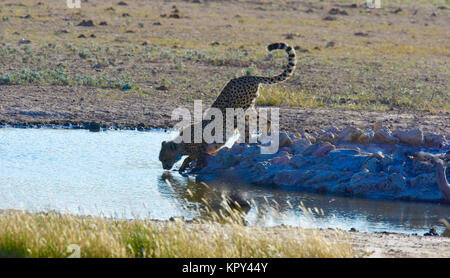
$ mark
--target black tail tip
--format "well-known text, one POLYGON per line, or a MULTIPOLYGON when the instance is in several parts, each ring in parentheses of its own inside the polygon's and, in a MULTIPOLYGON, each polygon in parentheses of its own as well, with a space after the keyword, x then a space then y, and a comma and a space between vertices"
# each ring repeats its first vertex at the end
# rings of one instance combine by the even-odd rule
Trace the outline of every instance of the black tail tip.
POLYGON ((271 51, 277 49, 282 49, 286 47, 286 44, 284 43, 274 43, 272 44, 271 44, 268 46, 268 50, 271 51))

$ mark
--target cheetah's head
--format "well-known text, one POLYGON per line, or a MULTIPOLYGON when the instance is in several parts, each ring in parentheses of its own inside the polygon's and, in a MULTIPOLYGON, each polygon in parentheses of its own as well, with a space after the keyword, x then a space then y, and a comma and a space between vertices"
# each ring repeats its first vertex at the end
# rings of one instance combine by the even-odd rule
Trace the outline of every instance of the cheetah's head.
POLYGON ((168 170, 170 170, 176 162, 182 158, 182 153, 181 153, 179 144, 176 143, 172 141, 163 141, 161 146, 161 150, 159 156, 159 160, 161 161, 163 169, 168 170))

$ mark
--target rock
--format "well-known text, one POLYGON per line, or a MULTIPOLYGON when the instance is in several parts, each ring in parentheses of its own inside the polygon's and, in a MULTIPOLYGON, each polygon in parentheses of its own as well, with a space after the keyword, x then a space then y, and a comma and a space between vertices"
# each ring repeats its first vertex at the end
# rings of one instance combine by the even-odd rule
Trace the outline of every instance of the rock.
POLYGON ((157 90, 168 91, 168 88, 166 86, 162 85, 161 86, 154 88, 157 90))
POLYGON ((379 165, 378 161, 375 157, 371 157, 367 159, 366 160, 361 166, 360 170, 366 169, 370 172, 377 172, 379 169, 379 165))
POLYGON ((309 140, 309 142, 314 143, 318 142, 317 141, 315 137, 310 134, 306 133, 304 133, 303 136, 305 139, 309 140))
POLYGON ((345 187, 345 192, 347 193, 351 193, 352 195, 361 196, 366 194, 372 192, 376 191, 377 185, 380 180, 380 177, 376 177, 378 176, 373 173, 369 172, 368 171, 367 169, 363 169, 363 170, 359 172, 352 175, 350 182, 347 186, 343 186, 345 187))
POLYGON ((424 140, 424 136, 422 130, 418 129, 417 129, 406 131, 394 130, 392 134, 399 139, 402 144, 414 146, 418 146, 423 145, 424 140))
POLYGON ((388 167, 394 163, 394 161, 392 157, 392 156, 385 154, 384 154, 382 158, 381 157, 380 162, 383 167, 383 169, 387 169, 388 167))
POLYGON ((353 150, 331 150, 328 154, 331 160, 330 166, 335 170, 344 171, 348 171, 357 172, 362 168, 361 165, 367 160, 367 156, 363 156, 358 154, 355 154, 353 150))
POLYGON ((94 24, 92 20, 83 20, 78 24, 77 25, 77 26, 90 27, 94 27, 94 24))
POLYGON ((412 188, 416 188, 431 187, 436 186, 436 177, 434 173, 425 173, 423 174, 417 175, 417 176, 410 179, 408 187, 412 188))
POLYGON ((260 147, 258 146, 251 146, 246 148, 242 151, 242 155, 246 157, 249 157, 256 158, 261 154, 260 147))
POLYGON ((96 122, 94 122, 94 121, 90 123, 88 127, 90 132, 99 132, 100 130, 100 124, 96 122))
POLYGON ((424 144, 426 147, 438 149, 444 146, 446 140, 444 136, 440 134, 429 132, 424 132, 424 144))
POLYGON ((322 157, 328 154, 328 152, 335 149, 335 146, 331 144, 326 144, 317 149, 312 155, 312 157, 322 157))
POLYGON ((373 140, 374 134, 375 132, 373 130, 370 130, 363 132, 359 137, 357 141, 360 143, 364 144, 368 144, 369 143, 373 140))
POLYGON ((56 34, 68 34, 69 32, 67 30, 63 29, 61 30, 59 30, 54 33, 56 34))
POLYGON ((251 157, 244 157, 240 162, 238 166, 237 167, 241 168, 239 169, 244 169, 253 167, 255 164, 255 162, 253 158, 251 157))
POLYGON ((130 90, 132 88, 130 84, 129 86, 128 82, 127 84, 123 85, 121 89, 121 90, 125 91, 123 90, 130 90))
POLYGON ((368 37, 368 33, 361 32, 358 32, 354 33, 355 36, 368 37))
POLYGON ((293 186, 298 185, 304 183, 304 181, 312 177, 313 177, 314 174, 310 171, 296 170, 284 169, 279 171, 275 174, 273 178, 273 182, 278 185, 287 186, 293 186))
POLYGON ((247 199, 241 192, 232 192, 228 198, 226 198, 227 204, 230 208, 235 209, 243 209, 246 211, 248 211, 251 207, 248 200, 247 199))
POLYGON ((256 163, 254 167, 253 167, 251 171, 256 174, 259 175, 263 175, 267 173, 270 165, 270 163, 266 162, 260 162, 256 163))
POLYGON ((293 150, 288 147, 283 147, 278 149, 280 150, 278 151, 282 152, 286 152, 290 154, 293 154, 294 153, 293 150))
POLYGON ((376 131, 383 129, 383 125, 381 121, 377 121, 374 125, 373 130, 376 131))
POLYGON ((184 216, 172 216, 174 217, 170 217, 169 220, 169 221, 176 222, 185 222, 185 220, 184 216))
POLYGON ((288 147, 292 145, 293 143, 293 142, 289 136, 284 132, 280 132, 279 135, 279 147, 288 147))
POLYGON ((439 236, 439 235, 436 230, 435 228, 431 228, 428 233, 425 233, 424 236, 439 236))
POLYGON ((20 39, 19 39, 18 43, 19 45, 24 44, 30 44, 31 42, 31 40, 27 40, 27 39, 22 38, 20 39))
POLYGON ((345 151, 346 150, 350 151, 351 150, 355 152, 355 155, 361 152, 361 150, 358 146, 351 144, 345 144, 339 143, 337 144, 336 145, 336 149, 339 150, 345 151))
POLYGON ((328 145, 332 145, 328 142, 318 142, 306 148, 302 153, 304 155, 311 155, 316 151, 322 147, 328 145))
POLYGON ((278 185, 291 186, 295 185, 299 180, 300 172, 297 170, 290 170, 286 169, 280 171, 276 173, 273 179, 274 183, 278 185))
POLYGON ((337 181, 339 178, 341 174, 335 171, 323 170, 314 170, 314 175, 308 180, 306 184, 311 185, 320 185, 326 182, 337 181))
POLYGON ((406 187, 406 178, 402 175, 399 173, 394 173, 390 175, 385 179, 379 181, 377 185, 378 191, 381 193, 385 192, 384 193, 388 192, 393 193, 402 191, 402 189, 406 187))
POLYGON ((235 153, 240 153, 246 149, 245 144, 234 144, 230 150, 235 153))
POLYGON ((218 151, 220 152, 216 155, 216 159, 220 159, 219 160, 222 164, 224 168, 228 168, 233 166, 239 163, 242 157, 241 155, 236 155, 231 152, 230 151, 221 149, 223 150, 218 151))
POLYGON ((318 133, 316 137, 318 141, 324 141, 332 143, 336 141, 337 139, 337 135, 334 133, 330 131, 325 130, 321 130, 320 133, 318 133))
POLYGON ((302 168, 309 165, 314 164, 314 163, 304 157, 305 156, 299 155, 294 155, 290 160, 290 164, 295 168, 302 168))
POLYGON ((289 165, 290 159, 290 158, 287 154, 283 154, 285 155, 275 157, 271 160, 271 164, 274 165, 289 165))
POLYGON ((358 141, 360 137, 363 133, 359 128, 353 127, 350 126, 341 131, 338 136, 338 142, 358 142, 358 141))
POLYGON ((335 17, 331 16, 327 16, 322 19, 325 21, 335 21, 338 19, 335 17))
POLYGON ((392 135, 391 132, 385 129, 379 129, 375 131, 372 142, 373 141, 374 143, 385 144, 390 144, 395 143, 393 144, 398 144, 400 140, 392 135))
POLYGON ((414 175, 419 175, 423 173, 433 173, 436 171, 435 170, 432 164, 431 165, 428 161, 424 161, 412 160, 408 168, 409 172, 413 174, 414 175))
MULTIPOLYGON (((399 131, 394 131, 398 138, 393 135, 380 124, 375 131, 369 130, 365 132, 352 127, 340 131, 332 127, 321 130, 317 133, 317 137, 323 137, 329 134, 334 134, 345 142, 339 142, 335 145, 321 140, 312 145, 304 134, 295 134, 291 137, 286 133, 280 133, 281 148, 274 154, 261 154, 261 144, 236 144, 231 148, 223 148, 216 155, 211 156, 206 167, 201 170, 199 174, 222 176, 235 176, 248 183, 267 186, 276 184, 285 187, 293 187, 297 190, 322 193, 341 194, 377 199, 406 200, 441 202, 446 200, 442 195, 449 196, 446 192, 450 187, 443 177, 445 176, 444 165, 434 161, 414 159, 414 155, 420 150, 442 162, 447 155, 450 159, 450 150, 446 154, 440 147, 437 151, 429 151, 424 147, 418 147, 421 130, 399 131), (440 177, 441 183, 437 181, 436 174, 440 177), (364 141, 360 139, 363 135, 367 137, 364 141), (392 142, 404 143, 399 145, 392 142)), ((439 134, 423 132, 423 143, 434 147, 447 144, 447 139, 439 134)))
POLYGON ((347 16, 349 14, 344 10, 342 10, 337 8, 334 8, 330 9, 328 13, 331 15, 343 15, 347 16))
POLYGON ((331 158, 336 158, 340 156, 344 156, 348 159, 352 159, 350 157, 357 155, 360 153, 359 148, 357 149, 352 149, 342 148, 342 146, 339 146, 337 149, 333 150, 328 153, 331 158))
POLYGON ((335 46, 337 44, 333 41, 331 41, 327 43, 325 47, 326 48, 331 48, 335 46))
POLYGON ((311 142, 307 139, 303 138, 294 141, 292 147, 291 145, 291 149, 295 152, 294 153, 298 154, 303 152, 304 150, 310 146, 311 146, 311 142))
POLYGON ((339 132, 339 129, 334 126, 329 126, 324 129, 326 132, 330 132, 336 135, 339 134, 340 130, 339 132))

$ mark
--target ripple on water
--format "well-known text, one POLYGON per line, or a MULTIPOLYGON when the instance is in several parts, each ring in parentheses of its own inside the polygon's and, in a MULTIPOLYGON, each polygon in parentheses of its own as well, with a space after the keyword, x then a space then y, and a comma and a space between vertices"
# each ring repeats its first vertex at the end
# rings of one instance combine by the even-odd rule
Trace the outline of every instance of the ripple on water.
POLYGON ((128 218, 145 217, 156 219, 168 219, 173 216, 195 217, 195 203, 210 195, 212 191, 241 191, 263 208, 266 196, 270 203, 273 199, 280 205, 278 209, 284 216, 262 216, 253 208, 248 212, 247 219, 250 223, 260 225, 275 225, 280 224, 327 227, 336 227, 348 230, 353 227, 361 231, 383 231, 417 233, 424 233, 432 226, 439 226, 439 219, 450 216, 450 206, 435 204, 375 201, 309 194, 241 185, 212 184, 210 190, 196 183, 193 178, 183 177, 174 172, 166 176, 170 181, 172 188, 163 181, 163 172, 158 157, 161 141, 171 139, 175 134, 158 131, 143 132, 137 131, 111 131, 94 133, 83 130, 42 128, 30 129, 0 128, 0 209, 24 209, 33 211, 52 210, 82 214, 90 214, 128 218), (314 221, 304 215, 298 207, 301 201, 308 207, 317 207, 323 209, 323 215, 317 213, 314 221), (187 189, 192 192, 194 196, 189 195, 187 189), (286 203, 288 199, 293 208, 286 203))

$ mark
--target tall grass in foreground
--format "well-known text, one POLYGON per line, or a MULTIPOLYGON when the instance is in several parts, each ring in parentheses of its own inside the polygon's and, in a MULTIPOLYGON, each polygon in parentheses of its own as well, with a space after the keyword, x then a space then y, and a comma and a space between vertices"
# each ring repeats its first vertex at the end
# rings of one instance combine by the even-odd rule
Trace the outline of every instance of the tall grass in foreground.
MULTIPOLYGON (((246 226, 245 217, 249 209, 250 202, 222 194, 217 194, 213 191, 213 198, 209 201, 203 198, 202 206, 196 207, 201 219, 188 223, 176 217, 173 221, 138 220, 129 220, 110 218, 79 216, 54 212, 44 213, 33 213, 21 211, 0 211, 0 257, 10 256, 15 257, 103 257, 112 258, 116 257, 179 258, 212 257, 236 257, 253 258, 276 257, 354 257, 353 251, 345 232, 329 231, 325 234, 320 230, 285 226, 268 228, 252 226, 246 226)), ((310 209, 303 208, 304 214, 313 217, 310 209)), ((172 188, 171 182, 166 178, 165 182, 172 188)), ((275 208, 269 206, 260 208, 270 210, 275 208)))
POLYGON ((154 258, 167 257, 171 258, 212 257, 324 257, 350 257, 354 256, 349 240, 343 233, 329 232, 325 235, 322 231, 292 227, 276 227, 268 228, 247 226, 231 221, 225 224, 221 224, 210 221, 191 224, 180 221, 122 220, 97 217, 86 217, 52 212, 48 213, 33 213, 17 211, 2 211, 0 215, 0 257, 66 257, 70 256, 93 257, 145 257, 154 258))

